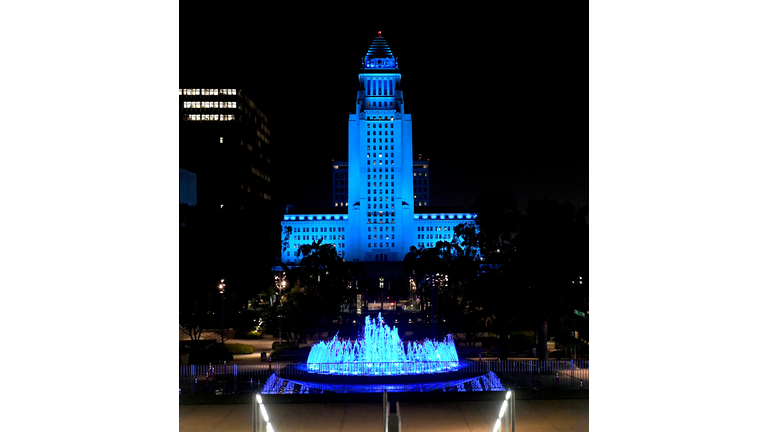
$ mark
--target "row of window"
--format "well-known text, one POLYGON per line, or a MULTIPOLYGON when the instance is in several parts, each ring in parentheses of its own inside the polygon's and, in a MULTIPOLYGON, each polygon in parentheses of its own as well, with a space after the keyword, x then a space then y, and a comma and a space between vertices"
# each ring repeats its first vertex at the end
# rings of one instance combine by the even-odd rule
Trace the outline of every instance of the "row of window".
POLYGON ((375 143, 379 142, 377 143, 386 142, 384 143, 392 142, 394 143, 395 142, 394 138, 391 138, 391 142, 389 138, 384 138, 382 142, 382 138, 378 138, 378 142, 376 138, 375 139, 374 137, 372 142, 371 138, 367 138, 367 143, 371 143, 371 142, 375 143))
POLYGON ((192 121, 235 121, 235 115, 215 114, 186 114, 183 116, 183 120, 192 121))
MULTIPOLYGON (((394 180, 395 179, 395 175, 393 173, 391 176, 392 180, 394 180)), ((384 179, 388 179, 389 178, 388 175, 384 175, 384 179)), ((382 175, 379 175, 378 179, 382 179, 382 175)), ((373 177, 374 181, 376 179, 376 175, 374 175, 373 177)), ((372 176, 368 175, 368 179, 371 179, 371 177, 372 176)), ((394 187, 394 183, 393 181, 393 185, 394 187)))
POLYGON ((418 234, 418 239, 451 239, 452 237, 451 235, 445 234, 420 234, 419 236, 418 234))
POLYGON ((263 173, 254 167, 252 167, 252 173, 265 180, 268 182, 271 182, 271 177, 263 173))
MULTIPOLYGON (((389 182, 384 182, 384 186, 389 186, 389 182)), ((367 185, 369 187, 371 187, 371 182, 368 182, 367 185)), ((378 186, 380 187, 382 186, 382 182, 379 182, 378 186)), ((393 181, 391 187, 395 187, 395 183, 393 181)), ((376 187, 376 182, 374 182, 373 186, 376 187)), ((393 191, 392 193, 394 193, 393 191)))
MULTIPOLYGON (((373 149, 374 151, 376 150, 376 146, 374 145, 372 149, 370 145, 368 147, 367 145, 367 150, 371 151, 369 150, 373 149)), ((384 145, 383 148, 385 150, 390 150, 390 147, 389 145, 384 145)), ((382 147, 380 144, 378 147, 378 150, 382 150, 382 148, 382 147)), ((394 145, 392 145, 391 148, 391 150, 394 150, 394 145)))
POLYGON ((426 172, 418 172, 418 176, 416 171, 415 173, 414 171, 414 177, 426 177, 428 176, 426 172))
MULTIPOLYGON (((379 208, 379 209, 384 208, 390 208, 389 205, 377 204, 373 204, 373 207, 374 209, 379 208)), ((394 209, 396 205, 392 204, 391 204, 391 208, 394 209)), ((368 204, 368 209, 371 209, 371 204, 368 204)), ((392 215, 393 217, 395 212, 393 210, 392 215)))
POLYGON ((321 238, 331 240, 337 240, 337 236, 339 240, 344 240, 344 235, 330 235, 326 236, 306 235, 296 235, 298 236, 294 236, 293 240, 313 240, 321 238))
POLYGON ((367 104, 368 107, 389 107, 393 107, 393 102, 391 101, 387 103, 388 102, 383 102, 383 106, 382 106, 382 102, 374 102, 368 101, 367 104))
POLYGON ((384 129, 394 128, 394 124, 388 123, 367 123, 367 128, 375 128, 373 129, 380 128, 386 128, 384 129))
MULTIPOLYGON (((269 139, 262 134, 261 131, 257 130, 257 136, 263 140, 266 144, 269 144, 269 139)), ((267 135, 269 135, 269 131, 267 129, 267 135)))
POLYGON ((387 224, 391 223, 394 224, 396 223, 394 218, 392 218, 390 223, 390 220, 391 219, 374 218, 372 219, 368 219, 368 224, 387 224))
POLYGON ((220 95, 218 94, 227 95, 236 95, 236 89, 179 89, 179 95, 220 95))
MULTIPOLYGON (((383 227, 379 228, 375 227, 368 227, 368 232, 372 232, 371 231, 375 232, 380 231, 378 232, 390 231, 390 227, 383 227)), ((395 227, 392 227, 391 231, 395 232, 395 227)))
MULTIPOLYGON (((382 157, 382 153, 373 153, 373 157, 380 157, 378 158, 386 157, 386 158, 390 157, 389 153, 383 153, 383 155, 382 157)), ((369 158, 371 157, 371 153, 367 153, 367 157, 369 158)), ((392 157, 394 157, 394 153, 392 153, 392 157)))
POLYGON ((450 231, 452 230, 450 226, 443 226, 445 227, 437 226, 419 226, 421 227, 417 227, 417 231, 424 231, 428 232, 437 231, 450 231))
POLYGON ((344 232, 345 230, 343 226, 337 227, 302 227, 300 226, 293 229, 293 232, 344 232))
POLYGON ((427 206, 427 203, 425 202, 418 202, 418 206, 427 206))
POLYGON ((394 121, 394 117, 393 116, 387 117, 385 115, 383 119, 382 116, 378 116, 378 118, 375 116, 368 116, 367 115, 366 120, 371 121, 394 121))
POLYGON ((343 207, 348 205, 349 204, 345 202, 341 203, 337 202, 335 204, 336 207, 341 206, 343 207))
MULTIPOLYGON (((380 243, 381 245, 382 246, 377 246, 379 243, 373 243, 373 247, 389 247, 390 243, 388 242, 384 243, 380 243)), ((395 243, 393 242, 391 243, 392 247, 395 247, 395 243)), ((368 247, 370 248, 371 247, 371 243, 368 243, 368 247)))
MULTIPOLYGON (((345 247, 345 243, 333 243, 331 244, 333 248, 343 248, 345 247)), ((299 245, 298 244, 294 244, 293 247, 294 249, 298 249, 299 245)), ((292 252, 288 251, 286 252, 286 256, 290 256, 292 252)))
MULTIPOLYGON (((388 192, 385 190, 383 190, 384 192, 383 191, 382 193, 382 189, 379 189, 378 192, 378 194, 385 194, 388 192)), ((373 189, 373 193, 374 195, 377 194, 377 190, 375 189, 373 189)), ((390 193, 393 194, 394 194, 394 189, 392 189, 390 193)), ((368 193, 369 194, 371 194, 371 190, 369 188, 368 193)))
MULTIPOLYGON (((390 135, 390 131, 378 131, 379 132, 378 135, 382 135, 382 132, 384 132, 383 135, 390 135)), ((367 131, 367 135, 370 136, 371 134, 372 136, 371 131, 367 131)), ((373 135, 377 135, 375 130, 374 132, 373 135)), ((394 131, 391 131, 392 132, 391 135, 394 135, 394 131)))
MULTIPOLYGON (((377 212, 380 214, 376 215, 376 211, 370 212, 372 211, 367 212, 367 216, 369 217, 374 216, 390 216, 390 211, 382 211, 384 210, 377 212)), ((395 216, 395 212, 393 210, 391 213, 391 216, 395 216)))
MULTIPOLYGON (((388 235, 386 236, 379 236, 379 239, 384 240, 384 239, 389 240, 390 238, 390 236, 388 235)), ((395 235, 393 233, 391 236, 393 240, 395 239, 395 235)), ((373 235, 373 239, 375 240, 377 239, 377 235, 373 235)), ((368 239, 371 240, 371 235, 368 235, 368 239)))
MULTIPOLYGON (((383 161, 379 160, 377 161, 373 161, 373 165, 382 165, 382 162, 383 161)), ((384 161, 384 165, 389 165, 390 163, 389 159, 384 161)), ((371 161, 369 159, 367 162, 367 165, 371 165, 371 161)), ((394 165, 394 160, 391 160, 391 164, 394 165)))
POLYGON ((183 108, 237 108, 237 102, 221 102, 215 101, 211 102, 207 101, 183 101, 183 108))

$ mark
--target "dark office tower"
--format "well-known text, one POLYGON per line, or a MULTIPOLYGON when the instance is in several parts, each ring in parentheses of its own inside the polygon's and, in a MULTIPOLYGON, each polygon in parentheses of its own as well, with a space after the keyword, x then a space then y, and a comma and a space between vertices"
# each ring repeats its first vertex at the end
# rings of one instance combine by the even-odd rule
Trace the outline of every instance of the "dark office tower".
POLYGON ((202 208, 225 208, 235 210, 263 210, 270 208, 273 194, 271 157, 273 153, 267 117, 241 89, 216 89, 185 88, 179 89, 180 103, 180 176, 180 202, 193 203, 202 208), (190 197, 192 189, 197 197, 190 197))

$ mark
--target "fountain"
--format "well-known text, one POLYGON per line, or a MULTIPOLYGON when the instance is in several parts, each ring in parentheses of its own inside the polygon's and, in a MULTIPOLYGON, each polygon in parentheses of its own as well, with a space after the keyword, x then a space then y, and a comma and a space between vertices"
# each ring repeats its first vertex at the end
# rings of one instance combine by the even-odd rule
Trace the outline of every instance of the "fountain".
POLYGON ((315 373, 338 375, 378 376, 385 375, 409 375, 450 371, 459 369, 459 358, 452 337, 448 335, 441 343, 427 339, 421 344, 412 342, 404 343, 400 338, 395 327, 389 328, 379 314, 377 319, 366 317, 363 332, 357 341, 341 340, 336 336, 328 342, 320 341, 312 347, 306 363, 306 370, 315 373))
POLYGON ((453 339, 450 335, 440 342, 425 339, 423 343, 403 342, 398 335, 396 327, 388 327, 379 313, 377 318, 366 317, 363 331, 355 341, 338 339, 338 334, 328 341, 320 341, 312 347, 306 363, 288 366, 280 370, 269 379, 261 392, 267 394, 332 393, 376 393, 386 390, 391 392, 470 391, 503 391, 502 384, 493 372, 477 370, 477 364, 459 360, 453 339))

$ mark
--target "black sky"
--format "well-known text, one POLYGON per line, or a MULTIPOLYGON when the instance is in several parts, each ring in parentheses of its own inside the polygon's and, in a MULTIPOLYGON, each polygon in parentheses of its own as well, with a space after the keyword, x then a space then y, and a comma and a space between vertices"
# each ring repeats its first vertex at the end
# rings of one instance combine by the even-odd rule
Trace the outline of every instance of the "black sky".
POLYGON ((412 114, 414 152, 431 161, 431 205, 469 207, 481 192, 510 193, 522 207, 531 197, 568 201, 579 207, 588 204, 587 56, 585 27, 575 28, 572 14, 562 11, 539 17, 526 16, 520 11, 493 10, 465 14, 461 11, 433 19, 382 18, 367 20, 364 11, 358 21, 326 13, 296 17, 280 14, 269 15, 250 11, 236 11, 238 25, 208 26, 196 18, 200 11, 181 10, 180 87, 243 87, 269 119, 273 145, 280 153, 273 159, 277 170, 272 182, 283 187, 279 202, 307 206, 328 206, 331 199, 331 159, 347 160, 347 116, 354 106, 361 60, 379 29, 399 61, 406 109, 412 114))

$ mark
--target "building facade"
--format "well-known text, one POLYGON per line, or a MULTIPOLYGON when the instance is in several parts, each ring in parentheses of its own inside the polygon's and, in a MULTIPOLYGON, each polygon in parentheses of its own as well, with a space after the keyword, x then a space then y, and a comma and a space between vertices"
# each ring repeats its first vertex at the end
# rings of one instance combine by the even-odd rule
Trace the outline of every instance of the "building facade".
MULTIPOLYGON (((332 188, 333 194, 332 201, 334 207, 345 207, 349 205, 348 198, 348 161, 332 161, 332 188)), ((414 186, 414 207, 424 207, 429 206, 429 186, 428 182, 429 168, 429 162, 418 160, 413 162, 414 186)))
POLYGON ((204 208, 230 208, 234 210, 260 210, 268 206, 273 197, 274 189, 272 185, 272 147, 267 117, 241 89, 217 89, 183 88, 179 90, 180 126, 180 167, 184 175, 180 178, 182 187, 194 175, 196 192, 195 199, 186 198, 187 202, 195 202, 204 208))
POLYGON ((282 220, 283 236, 287 241, 282 257, 284 262, 295 262, 301 258, 295 256, 300 245, 323 239, 323 243, 331 243, 346 260, 367 262, 402 261, 412 246, 433 247, 439 241, 450 241, 453 237, 453 227, 459 224, 473 221, 471 213, 462 212, 429 212, 428 162, 413 159, 412 116, 406 111, 401 86, 401 76, 397 60, 379 32, 364 58, 360 72, 355 111, 348 117, 348 162, 333 162, 333 192, 334 212, 327 214, 286 214, 282 220))

